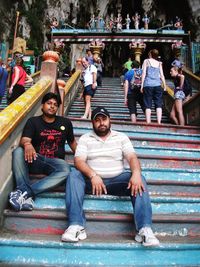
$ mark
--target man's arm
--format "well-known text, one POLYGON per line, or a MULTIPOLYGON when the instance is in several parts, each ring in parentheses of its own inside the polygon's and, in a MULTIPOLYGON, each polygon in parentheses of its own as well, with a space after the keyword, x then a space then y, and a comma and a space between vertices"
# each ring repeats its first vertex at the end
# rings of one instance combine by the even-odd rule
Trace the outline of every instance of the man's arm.
POLYGON ((127 97, 129 84, 128 80, 125 80, 124 85, 124 104, 127 105, 127 97))
POLYGON ((96 194, 97 196, 102 194, 103 193, 107 194, 106 186, 105 186, 101 177, 91 168, 89 166, 83 158, 79 157, 75 157, 74 161, 75 163, 75 167, 85 176, 91 180, 92 188, 92 194, 96 194))
POLYGON ((141 196, 142 195, 142 191, 145 191, 144 185, 143 185, 141 177, 141 170, 140 163, 135 153, 131 153, 125 156, 125 157, 129 164, 132 174, 128 185, 128 189, 132 190, 131 191, 131 195, 136 197, 136 196, 138 192, 141 196))
POLYGON ((35 161, 37 156, 37 155, 35 150, 32 144, 32 139, 28 137, 22 137, 20 141, 20 147, 21 145, 24 149, 24 153, 25 161, 29 162, 27 163, 32 163, 34 159, 35 161))
POLYGON ((77 145, 77 143, 75 137, 74 140, 70 143, 69 144, 70 147, 74 154, 75 154, 76 149, 77 145))
POLYGON ((95 89, 96 87, 97 73, 95 72, 92 73, 93 78, 92 89, 95 89))

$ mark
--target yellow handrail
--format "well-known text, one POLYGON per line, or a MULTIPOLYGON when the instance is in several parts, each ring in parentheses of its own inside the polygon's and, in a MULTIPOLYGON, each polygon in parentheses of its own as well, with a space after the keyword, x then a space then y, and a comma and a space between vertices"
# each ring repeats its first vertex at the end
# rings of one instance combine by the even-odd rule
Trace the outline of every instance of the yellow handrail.
POLYGON ((44 77, 39 80, 39 81, 23 94, 19 97, 12 103, 10 105, 0 112, 0 145, 6 139, 16 126, 26 115, 40 98, 46 93, 52 83, 52 79, 49 77, 44 77))

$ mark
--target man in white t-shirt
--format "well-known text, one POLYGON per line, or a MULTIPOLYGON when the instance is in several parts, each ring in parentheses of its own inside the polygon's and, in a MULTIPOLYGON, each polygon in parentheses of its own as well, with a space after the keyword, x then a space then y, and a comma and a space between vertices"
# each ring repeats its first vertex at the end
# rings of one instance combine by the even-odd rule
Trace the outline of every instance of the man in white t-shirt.
POLYGON ((83 57, 85 58, 82 58, 82 65, 84 69, 82 73, 84 89, 83 94, 85 106, 85 111, 83 116, 81 117, 85 119, 91 118, 91 99, 94 95, 97 87, 97 68, 93 65, 89 63, 87 58, 83 57))
POLYGON ((67 178, 66 191, 66 200, 67 214, 69 226, 62 236, 62 241, 67 242, 76 242, 87 238, 86 232, 84 228, 86 223, 85 216, 83 209, 83 204, 85 193, 101 196, 103 194, 130 196, 134 211, 134 220, 137 233, 134 240, 141 243, 145 246, 154 246, 159 245, 159 240, 156 238, 151 229, 152 219, 152 209, 145 179, 141 174, 140 164, 130 140, 125 134, 112 130, 111 131, 110 114, 104 107, 98 107, 93 110, 91 119, 93 126, 93 131, 87 133, 80 137, 75 155, 75 165, 76 169, 71 172, 67 178), (130 166, 130 171, 124 170, 124 158, 130 166))

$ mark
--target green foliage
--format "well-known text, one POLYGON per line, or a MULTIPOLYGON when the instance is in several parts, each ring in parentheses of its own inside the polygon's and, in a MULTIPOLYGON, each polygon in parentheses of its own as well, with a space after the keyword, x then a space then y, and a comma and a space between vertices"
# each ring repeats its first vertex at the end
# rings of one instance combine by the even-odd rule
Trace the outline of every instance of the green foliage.
POLYGON ((31 49, 35 51, 35 55, 37 55, 42 52, 43 42, 44 42, 43 33, 43 26, 44 20, 45 10, 47 7, 47 5, 46 0, 39 0, 41 1, 36 1, 32 4, 31 9, 25 12, 26 17, 28 22, 31 27, 30 39, 27 42, 27 46, 31 49))

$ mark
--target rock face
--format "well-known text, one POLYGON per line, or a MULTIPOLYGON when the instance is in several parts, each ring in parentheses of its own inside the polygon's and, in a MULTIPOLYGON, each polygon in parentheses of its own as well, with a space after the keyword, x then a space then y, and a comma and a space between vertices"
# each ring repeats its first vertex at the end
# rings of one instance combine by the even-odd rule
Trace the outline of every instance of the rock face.
POLYGON ((118 12, 120 12, 124 20, 128 12, 131 18, 137 11, 142 17, 144 13, 147 13, 150 18, 150 22, 149 26, 153 28, 162 26, 168 23, 174 23, 176 15, 183 20, 183 27, 186 31, 190 30, 191 34, 192 40, 200 41, 200 15, 200 9, 199 0, 165 0, 161 1, 157 0, 141 0, 137 1, 131 0, 67 0, 22 0, 24 1, 16 0, 1 0, 0 13, 2 19, 0 31, 0 41, 4 40, 12 44, 16 15, 17 9, 20 13, 20 17, 18 31, 18 36, 25 38, 30 49, 38 50, 39 52, 48 48, 48 43, 47 34, 50 30, 52 25, 52 20, 55 19, 59 25, 64 25, 81 28, 86 28, 92 14, 101 15, 105 18, 108 14, 109 16, 112 14, 116 17, 118 12))

